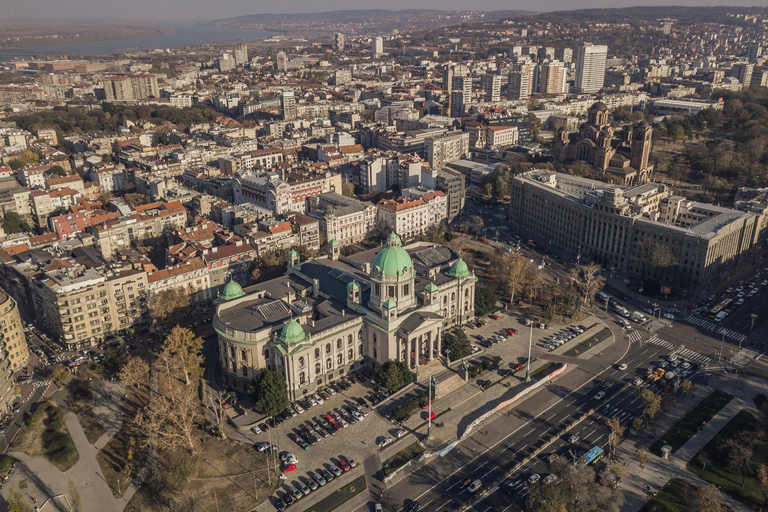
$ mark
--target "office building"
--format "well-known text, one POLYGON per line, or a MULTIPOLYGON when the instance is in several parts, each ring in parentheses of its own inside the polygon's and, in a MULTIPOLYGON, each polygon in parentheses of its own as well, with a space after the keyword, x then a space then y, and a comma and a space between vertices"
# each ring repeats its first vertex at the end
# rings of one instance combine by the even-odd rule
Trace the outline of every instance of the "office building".
POLYGON ((668 288, 673 293, 683 292, 694 294, 721 279, 725 268, 735 265, 742 254, 752 246, 756 237, 757 222, 754 214, 693 201, 674 195, 672 189, 665 184, 647 183, 626 188, 550 171, 535 170, 513 178, 511 186, 510 224, 527 237, 554 251, 563 251, 576 257, 582 262, 593 261, 619 272, 625 272, 659 288, 660 292, 668 288), (651 255, 658 245, 671 253, 676 264, 666 267, 653 267, 651 255))
POLYGON ((384 51, 383 38, 379 36, 372 39, 371 56, 373 59, 377 59, 384 55, 384 51))
POLYGON ((345 37, 343 33, 336 33, 334 39, 334 46, 337 51, 343 51, 345 47, 345 37))
POLYGON ((576 48, 576 67, 575 88, 577 92, 584 93, 593 93, 601 90, 604 84, 606 67, 607 53, 608 49, 606 45, 594 45, 591 43, 585 43, 576 48))

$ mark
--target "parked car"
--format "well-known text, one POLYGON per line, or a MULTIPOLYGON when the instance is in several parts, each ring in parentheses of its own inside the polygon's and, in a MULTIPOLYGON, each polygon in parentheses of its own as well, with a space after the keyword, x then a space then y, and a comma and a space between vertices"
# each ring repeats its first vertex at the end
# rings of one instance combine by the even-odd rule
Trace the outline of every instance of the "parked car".
POLYGON ((381 439, 377 442, 377 444, 379 448, 383 448, 388 445, 392 443, 393 441, 390 437, 386 437, 381 439))

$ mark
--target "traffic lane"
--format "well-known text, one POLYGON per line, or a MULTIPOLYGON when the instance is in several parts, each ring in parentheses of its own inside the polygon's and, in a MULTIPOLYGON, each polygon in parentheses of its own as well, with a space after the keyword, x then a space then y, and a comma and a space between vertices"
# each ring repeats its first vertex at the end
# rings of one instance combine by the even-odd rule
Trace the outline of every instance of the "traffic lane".
POLYGON ((751 315, 756 313, 755 324, 755 328, 762 324, 768 311, 768 292, 762 291, 752 298, 748 300, 741 306, 736 309, 723 323, 724 327, 746 334, 750 332, 752 321, 751 315))

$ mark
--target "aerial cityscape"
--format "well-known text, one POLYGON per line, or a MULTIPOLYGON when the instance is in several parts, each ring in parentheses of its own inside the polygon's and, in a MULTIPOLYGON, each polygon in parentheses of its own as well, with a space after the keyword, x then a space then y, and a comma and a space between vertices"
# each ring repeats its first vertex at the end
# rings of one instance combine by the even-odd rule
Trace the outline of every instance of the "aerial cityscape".
POLYGON ((749 512, 768 506, 768 6, 641 5, 583 0, 564 6, 550 0, 511 5, 495 0, 381 4, 339 1, 213 4, 196 0, 169 0, 154 7, 139 0, 109 6, 88 0, 52 6, 32 0, 3 8, 0 36, 0 510, 12 512, 298 511, 303 512, 749 512))

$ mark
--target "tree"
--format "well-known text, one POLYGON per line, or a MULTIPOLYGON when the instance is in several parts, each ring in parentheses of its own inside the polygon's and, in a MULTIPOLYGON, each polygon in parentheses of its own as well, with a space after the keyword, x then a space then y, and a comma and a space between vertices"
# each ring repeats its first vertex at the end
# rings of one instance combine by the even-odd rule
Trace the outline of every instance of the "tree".
POLYGON ((148 364, 142 357, 135 356, 128 359, 127 363, 123 367, 119 373, 119 377, 123 384, 127 387, 133 386, 138 387, 149 382, 149 377, 150 369, 148 364))
POLYGON ((652 391, 648 389, 641 389, 638 394, 643 405, 643 414, 646 421, 655 419, 661 409, 661 398, 652 391))
POLYGON ((31 508, 27 505, 25 496, 15 487, 12 487, 6 500, 7 512, 31 512, 31 508))
POLYGON ((720 512, 723 510, 722 501, 723 497, 717 487, 711 484, 699 486, 693 493, 690 498, 690 510, 713 512, 720 512))
POLYGON ((349 197, 355 197, 355 185, 352 183, 343 183, 342 186, 342 195, 349 197))
POLYGON ((217 434, 219 439, 227 439, 226 432, 226 422, 227 418, 226 411, 224 407, 224 401, 227 396, 227 394, 220 390, 214 393, 212 389, 208 394, 209 406, 213 410, 215 419, 215 424, 217 428, 217 434))
POLYGON ((609 437, 609 444, 611 455, 615 455, 616 450, 620 443, 622 439, 625 429, 618 417, 614 416, 606 421, 607 425, 611 430, 609 437))
POLYGON ((196 336, 191 329, 175 326, 165 340, 163 348, 177 361, 179 366, 184 373, 186 384, 190 384, 189 373, 197 373, 202 362, 202 339, 196 336))
POLYGON ((524 289, 531 280, 532 267, 529 259, 519 254, 514 255, 502 255, 495 258, 491 264, 492 275, 495 275, 501 290, 505 291, 510 296, 510 303, 514 302, 516 294, 524 289))
POLYGON ((576 285, 582 292, 584 299, 584 304, 591 300, 595 293, 605 285, 605 278, 600 274, 601 268, 598 264, 591 263, 587 265, 579 265, 571 270, 570 275, 576 285))
POLYGON ((68 481, 68 488, 69 500, 71 508, 71 512, 81 512, 85 509, 83 509, 81 496, 78 488, 70 478, 68 481))
POLYGON ((641 466, 642 467, 647 463, 650 458, 650 453, 648 449, 645 445, 641 445, 636 451, 636 455, 641 466))
POLYGON ((457 329, 451 332, 445 332, 443 336, 442 345, 443 351, 451 361, 455 361, 471 355, 471 345, 464 331, 457 329))
MULTIPOLYGON (((192 452, 196 451, 197 441, 196 431, 202 417, 197 392, 193 386, 186 386, 171 378, 168 382, 164 394, 156 393, 151 394, 148 406, 137 414, 135 422, 140 431, 151 432, 156 445, 161 451, 171 451, 176 448, 183 447, 192 452)), ((145 441, 150 443, 150 435, 145 441)))
POLYGON ((756 479, 759 487, 762 493, 764 498, 768 497, 768 468, 766 468, 765 464, 760 464, 760 466, 758 467, 756 479))
POLYGON ((394 360, 388 360, 380 369, 376 378, 377 384, 391 393, 395 392, 400 389, 413 382, 414 374, 410 370, 405 362, 394 360))
POLYGON ((480 283, 476 285, 475 294, 475 314, 478 316, 483 316, 488 314, 495 310, 498 298, 497 294, 486 285, 480 283))
POLYGON ((148 306, 154 321, 164 323, 167 325, 178 325, 187 314, 191 306, 191 296, 185 289, 169 288, 155 294, 150 298, 148 306))
POLYGON ((270 417, 274 417, 282 411, 288 406, 288 401, 285 377, 280 371, 274 371, 267 368, 260 371, 258 375, 256 376, 252 390, 255 400, 254 409, 270 417))
POLYGON ((103 359, 100 364, 103 373, 106 378, 112 378, 118 375, 123 365, 123 361, 114 350, 108 349, 105 354, 103 359))
POLYGON ((147 202, 146 196, 144 194, 136 193, 126 193, 123 198, 128 205, 132 207, 140 206, 146 204, 147 202))
POLYGON ((51 375, 51 379, 60 387, 64 386, 68 382, 73 378, 72 374, 65 366, 61 365, 57 365, 54 369, 51 375))
POLYGON ((58 165, 54 165, 50 167, 50 172, 56 175, 61 176, 67 176, 67 174, 65 170, 62 166, 58 165))
POLYGON ((484 226, 484 222, 482 217, 476 215, 469 218, 471 227, 476 239, 478 238, 484 226))
POLYGON ((702 450, 697 457, 697 461, 702 465, 702 470, 706 472, 706 467, 709 462, 711 461, 709 456, 706 451, 702 450))
POLYGON ((639 432, 643 427, 643 419, 639 417, 635 417, 632 422, 632 428, 637 432, 639 432))
POLYGON ((732 469, 742 472, 742 487, 745 485, 747 473, 752 461, 754 454, 753 446, 757 437, 757 432, 748 432, 742 431, 734 437, 725 441, 724 446, 727 451, 727 456, 728 466, 732 469))
POLYGON ((13 211, 9 211, 4 214, 2 222, 3 230, 8 234, 27 232, 33 231, 32 230, 28 223, 17 213, 13 211))

